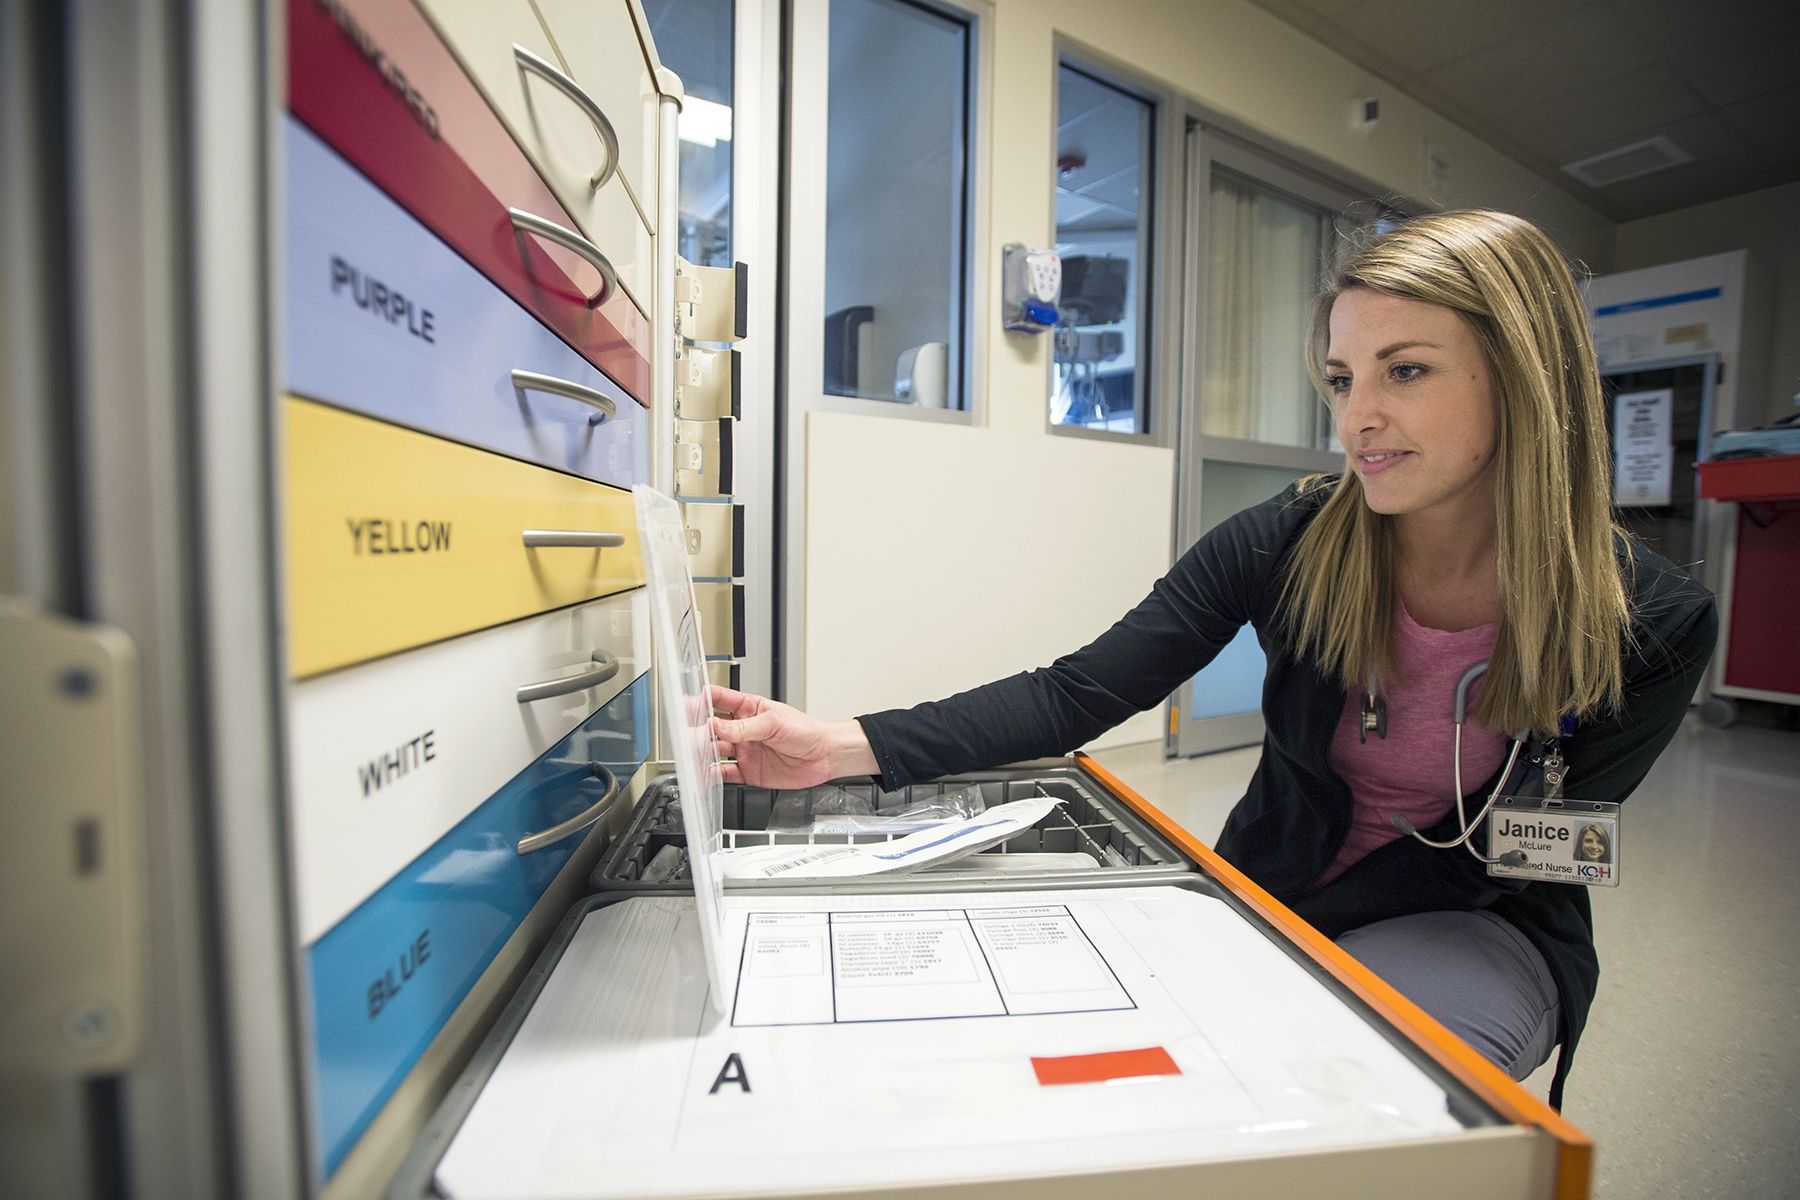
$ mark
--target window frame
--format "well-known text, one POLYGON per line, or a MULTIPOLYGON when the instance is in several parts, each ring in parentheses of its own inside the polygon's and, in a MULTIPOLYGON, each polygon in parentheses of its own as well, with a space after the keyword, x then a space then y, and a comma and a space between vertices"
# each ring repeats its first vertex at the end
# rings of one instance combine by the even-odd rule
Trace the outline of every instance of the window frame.
POLYGON ((1168 448, 1177 447, 1180 408, 1182 276, 1187 231, 1180 217, 1186 183, 1182 169, 1188 103, 1166 83, 1059 32, 1054 39, 1050 63, 1053 115, 1046 157, 1050 200, 1047 244, 1056 244, 1055 185, 1061 116, 1060 73, 1065 66, 1151 105, 1148 184, 1141 192, 1149 209, 1138 282, 1143 310, 1137 317, 1138 361, 1143 377, 1142 430, 1130 433, 1055 422, 1050 415, 1055 370, 1050 331, 1043 334, 1042 427, 1053 436, 1168 448))
POLYGON ((997 272, 985 267, 999 252, 990 232, 995 12, 990 0, 911 0, 918 5, 968 23, 969 169, 965 239, 967 245, 965 351, 960 369, 965 406, 960 409, 922 409, 916 405, 824 393, 824 267, 828 130, 829 0, 738 0, 779 8, 782 34, 778 151, 765 169, 780 175, 781 192, 777 200, 779 250, 771 249, 779 323, 775 328, 777 366, 772 387, 775 450, 771 471, 776 534, 774 556, 776 619, 772 689, 776 697, 804 707, 806 624, 806 450, 808 419, 815 411, 984 429, 988 424, 987 363, 993 341, 981 326, 997 308, 992 290, 997 272))
POLYGON ((960 299, 960 361, 953 367, 963 407, 935 409, 902 402, 831 394, 824 390, 824 343, 829 100, 830 0, 790 0, 788 18, 791 99, 787 123, 787 204, 785 208, 788 420, 791 426, 803 426, 806 413, 817 411, 978 426, 986 424, 986 401, 978 386, 986 377, 987 345, 978 324, 988 307, 991 272, 984 270, 991 240, 982 214, 988 212, 990 188, 993 7, 987 0, 895 0, 966 25, 964 149, 966 172, 962 220, 963 287, 960 299))
MULTIPOLYGON (((1185 546, 1202 528, 1198 510, 1199 476, 1207 459, 1254 465, 1330 471, 1342 467, 1341 452, 1203 434, 1201 428, 1208 303, 1206 277, 1213 170, 1217 167, 1299 202, 1339 215, 1354 204, 1366 204, 1376 189, 1361 189, 1349 178, 1328 178, 1292 161, 1276 150, 1232 134, 1197 111, 1190 118, 1194 146, 1186 172, 1191 196, 1185 275, 1187 344, 1191 347, 1181 380, 1182 434, 1179 447, 1183 469, 1192 474, 1187 482, 1178 481, 1178 535, 1185 546)), ((1381 203, 1399 212, 1413 207, 1405 201, 1387 194, 1381 203)))

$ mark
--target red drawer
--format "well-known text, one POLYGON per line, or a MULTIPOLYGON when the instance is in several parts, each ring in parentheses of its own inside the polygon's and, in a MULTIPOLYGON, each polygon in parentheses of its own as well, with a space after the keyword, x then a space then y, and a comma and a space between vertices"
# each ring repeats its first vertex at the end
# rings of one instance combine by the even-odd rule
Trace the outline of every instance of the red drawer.
POLYGON ((1707 461, 1698 464, 1700 479, 1699 495, 1724 501, 1763 501, 1785 499, 1800 499, 1800 455, 1771 456, 1707 461))
POLYGON ((1800 577, 1800 500, 1751 501, 1739 506, 1723 682, 1730 686, 1800 696, 1800 641, 1793 618, 1793 582, 1800 577))
POLYGON ((294 114, 383 190, 642 404, 650 402, 648 321, 619 286, 596 307, 588 299, 600 289, 600 274, 576 255, 515 229, 507 209, 516 207, 574 230, 576 224, 549 191, 451 53, 417 9, 405 0, 288 0, 289 107, 294 114))

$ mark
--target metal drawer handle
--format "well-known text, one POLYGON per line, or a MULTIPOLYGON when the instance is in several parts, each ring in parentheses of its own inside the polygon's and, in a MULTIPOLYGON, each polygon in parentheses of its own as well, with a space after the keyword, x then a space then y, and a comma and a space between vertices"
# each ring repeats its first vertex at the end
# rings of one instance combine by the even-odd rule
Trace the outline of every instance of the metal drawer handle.
POLYGON ((609 298, 618 285, 617 273, 610 261, 600 249, 581 235, 557 223, 514 207, 507 210, 515 229, 533 233, 566 249, 588 261, 601 274, 603 285, 599 293, 589 302, 590 306, 599 306, 609 298))
POLYGON ((528 548, 616 548, 624 545, 624 535, 615 532, 568 530, 548 530, 528 529, 523 532, 523 544, 528 548))
POLYGON ((569 380, 521 369, 511 371, 511 379, 515 388, 522 391, 538 391, 557 395, 589 405, 598 411, 589 418, 590 424, 597 425, 617 416, 616 406, 610 398, 597 390, 569 380))
POLYGON ((595 776, 604 779, 607 785, 600 799, 581 813, 549 829, 522 837, 517 844, 516 853, 521 856, 541 849, 589 827, 598 821, 619 795, 620 785, 616 775, 601 763, 593 762, 590 767, 595 776))
POLYGON ((613 125, 598 104, 575 82, 546 60, 525 47, 515 44, 514 51, 520 72, 536 74, 572 100, 591 121, 605 146, 607 161, 591 176, 589 188, 596 191, 612 179, 616 172, 620 152, 618 138, 613 125))
POLYGON ((516 701, 521 704, 569 694, 587 689, 613 678, 618 672, 620 664, 618 659, 602 650, 594 650, 590 660, 597 665, 570 676, 519 687, 516 691, 516 701))

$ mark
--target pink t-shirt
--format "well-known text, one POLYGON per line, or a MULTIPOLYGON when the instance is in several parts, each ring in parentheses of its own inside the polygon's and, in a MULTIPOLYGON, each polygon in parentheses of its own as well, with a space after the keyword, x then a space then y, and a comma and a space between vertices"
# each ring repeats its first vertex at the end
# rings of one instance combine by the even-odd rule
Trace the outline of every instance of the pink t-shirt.
MULTIPOLYGON (((1389 822, 1392 815, 1403 814, 1421 831, 1435 824, 1453 807, 1454 715, 1456 685, 1467 668, 1490 657, 1498 628, 1493 623, 1454 633, 1419 626, 1401 605, 1397 605, 1393 642, 1399 678, 1379 683, 1387 714, 1386 738, 1370 733, 1366 742, 1359 741, 1362 687, 1348 691, 1329 755, 1332 768, 1350 787, 1354 803, 1349 833, 1339 853, 1314 886, 1323 887, 1373 850, 1404 835, 1389 822)), ((1466 717, 1463 731, 1462 774, 1466 811, 1471 818, 1485 797, 1469 802, 1469 797, 1499 770, 1505 755, 1506 737, 1466 717)), ((1466 713, 1472 713, 1483 682, 1479 679, 1469 687, 1466 713)))

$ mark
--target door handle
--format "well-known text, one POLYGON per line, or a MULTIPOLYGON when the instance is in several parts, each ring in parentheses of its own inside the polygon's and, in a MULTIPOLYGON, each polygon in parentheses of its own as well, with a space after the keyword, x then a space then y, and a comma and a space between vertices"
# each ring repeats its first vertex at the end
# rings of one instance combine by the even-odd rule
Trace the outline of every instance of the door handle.
POLYGON ((597 410, 589 419, 590 424, 597 425, 617 416, 617 410, 613 401, 600 391, 579 383, 540 373, 516 368, 511 373, 511 380, 516 390, 549 393, 578 401, 597 410))
POLYGON ((612 678, 618 673, 620 665, 618 658, 602 650, 595 650, 591 657, 593 665, 573 675, 519 687, 516 691, 516 700, 521 704, 569 694, 595 686, 612 678))
POLYGON ((602 795, 595 803, 573 817, 550 828, 521 838, 516 847, 517 854, 522 856, 547 847, 589 827, 600 819, 620 793, 620 784, 615 774, 601 763, 591 763, 591 769, 595 776, 605 780, 607 785, 602 795))
POLYGON ((596 191, 610 181, 616 173, 620 151, 616 131, 603 110, 577 83, 540 56, 525 47, 514 44, 515 59, 522 74, 535 74, 569 98, 592 122, 606 149, 606 162, 591 175, 589 183, 590 190, 596 191))
POLYGON ((618 286, 617 273, 610 261, 602 251, 585 237, 555 222, 514 207, 507 210, 515 230, 531 233, 564 248, 588 261, 601 274, 603 287, 589 303, 590 307, 597 307, 604 303, 618 286))
POLYGON ((624 545, 624 537, 621 533, 601 531, 556 530, 526 529, 522 533, 523 543, 527 548, 548 548, 563 547, 586 548, 616 548, 624 545))

